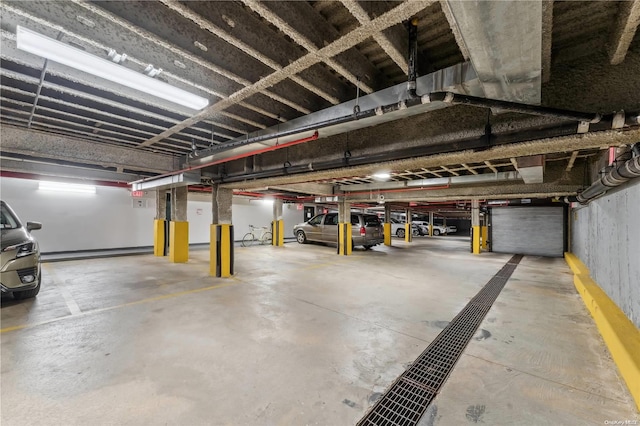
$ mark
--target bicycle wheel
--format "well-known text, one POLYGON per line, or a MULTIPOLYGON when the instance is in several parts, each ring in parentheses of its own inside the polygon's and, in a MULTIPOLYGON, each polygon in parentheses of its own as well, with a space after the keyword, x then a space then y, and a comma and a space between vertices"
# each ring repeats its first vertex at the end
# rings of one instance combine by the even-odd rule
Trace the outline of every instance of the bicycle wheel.
POLYGON ((245 247, 251 246, 255 241, 254 235, 252 233, 248 233, 246 234, 245 234, 242 240, 242 246, 245 247))
POLYGON ((266 232, 262 237, 260 242, 264 245, 265 244, 272 244, 272 233, 270 232, 266 232))

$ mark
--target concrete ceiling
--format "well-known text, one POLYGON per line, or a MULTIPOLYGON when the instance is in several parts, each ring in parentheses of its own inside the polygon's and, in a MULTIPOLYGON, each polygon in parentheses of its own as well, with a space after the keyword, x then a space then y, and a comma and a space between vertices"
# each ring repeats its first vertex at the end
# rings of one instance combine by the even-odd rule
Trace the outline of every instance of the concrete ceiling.
MULTIPOLYGON (((418 75, 437 73, 467 61, 473 65, 485 96, 587 112, 640 111, 640 1, 491 2, 472 10, 472 2, 440 1, 227 1, 6 1, 2 2, 0 82, 2 171, 7 172, 87 178, 126 182, 177 170, 190 163, 188 153, 219 149, 261 132, 276 131, 296 119, 408 81, 408 37, 405 22, 418 18, 418 75), (15 49, 17 24, 106 59, 110 49, 128 57, 121 65, 142 72, 150 64, 162 71, 156 78, 209 99, 209 106, 197 112, 15 49)), ((294 185, 315 181, 308 194, 342 185, 371 183, 374 171, 386 169, 395 181, 516 171, 520 157, 544 154, 545 167, 558 179, 533 186, 521 184, 509 190, 487 188, 495 197, 575 193, 583 184, 581 165, 602 148, 640 141, 638 126, 592 126, 586 134, 568 130, 576 122, 460 105, 423 113, 364 128, 351 126, 311 142, 202 168, 203 178, 239 189, 260 190, 270 186, 290 187, 292 193, 305 193, 294 185)), ((439 195, 440 199, 467 198, 475 193, 465 191, 439 195)))

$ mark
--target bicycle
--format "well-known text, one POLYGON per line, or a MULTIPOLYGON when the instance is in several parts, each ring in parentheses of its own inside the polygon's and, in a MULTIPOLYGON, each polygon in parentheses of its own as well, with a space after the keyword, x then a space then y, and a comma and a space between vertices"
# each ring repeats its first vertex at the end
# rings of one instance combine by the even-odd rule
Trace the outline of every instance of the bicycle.
POLYGON ((249 225, 250 231, 243 236, 242 243, 242 247, 247 247, 252 245, 258 241, 261 245, 267 244, 271 244, 272 240, 272 234, 267 226, 261 227, 256 227, 252 225, 249 225), (261 230, 259 237, 256 237, 255 231, 261 230))

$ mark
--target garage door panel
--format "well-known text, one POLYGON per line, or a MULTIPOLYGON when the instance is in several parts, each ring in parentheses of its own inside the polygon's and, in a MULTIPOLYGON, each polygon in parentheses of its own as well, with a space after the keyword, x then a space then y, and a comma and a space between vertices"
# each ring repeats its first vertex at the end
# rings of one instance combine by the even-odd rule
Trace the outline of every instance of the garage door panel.
POLYGON ((513 253, 557 257, 562 257, 564 252, 564 209, 560 207, 509 207, 505 208, 493 208, 491 219, 491 234, 492 251, 502 253, 513 253))

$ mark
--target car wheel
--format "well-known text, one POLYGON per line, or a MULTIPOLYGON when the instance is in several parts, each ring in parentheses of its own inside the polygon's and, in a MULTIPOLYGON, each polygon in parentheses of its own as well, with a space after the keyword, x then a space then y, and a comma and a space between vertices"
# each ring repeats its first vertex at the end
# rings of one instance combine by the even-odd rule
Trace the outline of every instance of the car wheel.
POLYGON ((421 235, 421 234, 419 230, 414 228, 412 231, 412 235, 414 236, 418 236, 421 235))
POLYGON ((401 228, 399 229, 398 229, 396 233, 397 237, 402 238, 406 237, 405 236, 405 230, 401 228))
POLYGON ((18 291, 14 291, 13 294, 14 299, 19 300, 21 300, 34 297, 39 293, 41 281, 41 274, 38 279, 38 283, 36 287, 30 290, 18 291))
POLYGON ((433 230, 433 235, 435 236, 439 236, 440 234, 440 230, 436 229, 433 230))
POLYGON ((306 236, 304 232, 302 231, 298 231, 296 234, 296 239, 299 244, 305 244, 306 242, 306 236))
POLYGON ((365 250, 369 250, 374 246, 370 245, 365 245, 363 246, 365 250))

